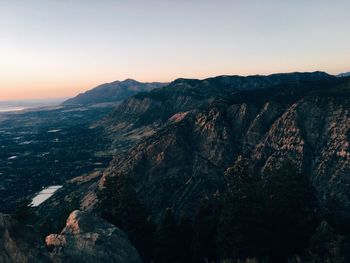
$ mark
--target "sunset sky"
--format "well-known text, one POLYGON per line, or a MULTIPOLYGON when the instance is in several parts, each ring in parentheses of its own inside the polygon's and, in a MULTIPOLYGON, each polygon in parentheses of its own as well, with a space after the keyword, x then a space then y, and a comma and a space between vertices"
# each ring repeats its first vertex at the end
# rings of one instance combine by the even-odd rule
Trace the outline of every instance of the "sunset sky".
POLYGON ((0 0, 0 100, 38 98, 69 97, 102 83, 131 78, 141 81, 171 81, 178 77, 201 78, 218 75, 233 75, 266 74, 280 72, 321 70, 334 74, 350 70, 350 0, 295 0, 291 1, 267 0, 127 0, 0 0))

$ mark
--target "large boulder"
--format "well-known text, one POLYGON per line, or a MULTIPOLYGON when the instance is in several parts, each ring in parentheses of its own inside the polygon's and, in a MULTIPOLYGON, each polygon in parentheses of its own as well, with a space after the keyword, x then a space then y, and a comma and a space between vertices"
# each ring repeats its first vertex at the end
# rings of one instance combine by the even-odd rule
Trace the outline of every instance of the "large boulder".
POLYGON ((142 261, 136 249, 131 244, 126 234, 113 225, 107 222, 102 219, 85 212, 82 212, 77 210, 77 211, 72 212, 67 220, 66 227, 62 230, 61 234, 52 234, 46 237, 45 241, 46 245, 50 250, 50 257, 53 262, 63 262, 68 263, 79 262, 94 263, 92 262, 117 263, 122 263, 126 262, 133 263, 141 263, 142 261))

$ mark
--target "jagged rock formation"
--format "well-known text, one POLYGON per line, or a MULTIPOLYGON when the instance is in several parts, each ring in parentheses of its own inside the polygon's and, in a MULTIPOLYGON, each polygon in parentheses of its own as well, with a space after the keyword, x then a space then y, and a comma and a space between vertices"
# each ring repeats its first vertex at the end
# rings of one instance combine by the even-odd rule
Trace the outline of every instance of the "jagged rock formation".
MULTIPOLYGON (((308 79, 300 82, 288 81, 274 88, 245 91, 235 91, 200 107, 194 101, 197 96, 188 95, 185 99, 181 90, 176 96, 168 87, 148 94, 141 99, 137 96, 126 101, 118 110, 125 109, 125 115, 136 122, 149 124, 157 119, 168 124, 153 135, 143 140, 126 154, 117 156, 105 173, 100 183, 100 188, 104 187, 105 178, 111 176, 130 176, 140 200, 152 214, 157 217, 159 213, 168 207, 172 207, 177 215, 184 213, 191 214, 202 198, 220 192, 223 184, 223 172, 240 155, 246 156, 258 171, 263 171, 266 167, 278 165, 282 161, 290 158, 304 171, 308 174, 317 190, 320 203, 328 194, 335 194, 342 202, 345 207, 349 207, 350 203, 349 193, 350 153, 349 143, 350 139, 350 83, 345 79, 341 80, 325 76, 320 80, 320 72, 308 79), (153 96, 169 92, 169 98, 160 100, 153 96), (143 116, 149 116, 146 121, 143 116)), ((185 87, 202 87, 207 84, 191 80, 192 86, 187 83, 185 87)), ((116 124, 124 121, 121 111, 116 124)), ((259 81, 254 85, 248 82, 254 88, 260 87, 259 81)), ((204 98, 211 98, 210 93, 204 98)))
POLYGON ((158 82, 150 83, 142 83, 131 79, 127 79, 123 81, 117 81, 100 85, 93 89, 79 95, 64 102, 63 101, 63 105, 88 105, 102 103, 115 102, 119 102, 123 100, 140 92, 147 92, 156 88, 163 87, 167 83, 156 83, 158 82))
POLYGON ((99 218, 80 211, 73 211, 67 220, 66 226, 60 234, 52 234, 46 237, 45 242, 47 247, 52 250, 50 255, 54 263, 55 262, 109 262, 114 263, 118 262, 122 263, 126 262, 135 263, 140 263, 142 262, 135 248, 130 243, 126 235, 121 230, 99 218))
POLYGON ((311 73, 298 73, 276 74, 268 76, 250 76, 246 77, 236 76, 220 76, 203 80, 191 79, 178 79, 163 88, 153 90, 147 93, 141 93, 124 100, 108 117, 103 120, 104 126, 108 127, 107 131, 110 131, 113 142, 112 148, 117 152, 123 151, 143 139, 152 135, 162 127, 175 114, 188 111, 202 107, 207 107, 210 103, 219 98, 223 98, 240 91, 267 89, 268 88, 289 85, 296 87, 300 84, 320 80, 335 79, 335 77, 322 72, 315 72, 311 73))
POLYGON ((204 104, 209 103, 218 98, 228 96, 234 92, 246 90, 250 90, 270 88, 276 86, 294 83, 294 84, 325 79, 332 79, 334 77, 322 72, 316 72, 312 73, 300 73, 278 74, 267 76, 250 76, 246 77, 236 76, 220 76, 203 80, 191 79, 178 79, 161 89, 157 89, 147 93, 142 93, 125 100, 115 111, 110 117, 109 124, 118 127, 137 127, 152 124, 162 124, 175 113, 196 108, 204 104))

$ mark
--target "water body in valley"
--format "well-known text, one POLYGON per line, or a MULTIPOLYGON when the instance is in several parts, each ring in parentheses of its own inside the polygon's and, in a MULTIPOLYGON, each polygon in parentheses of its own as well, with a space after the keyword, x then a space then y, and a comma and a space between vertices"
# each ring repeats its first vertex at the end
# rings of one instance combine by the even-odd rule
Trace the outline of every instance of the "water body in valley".
POLYGON ((0 101, 0 113, 10 112, 21 111, 27 109, 36 108, 59 105, 60 103, 64 101, 64 99, 49 99, 47 100, 30 100, 10 101, 0 101))
POLYGON ((61 188, 63 187, 58 185, 56 186, 51 186, 46 188, 41 191, 32 199, 32 204, 31 202, 30 206, 35 207, 39 206, 41 204, 50 198, 55 192, 61 188))

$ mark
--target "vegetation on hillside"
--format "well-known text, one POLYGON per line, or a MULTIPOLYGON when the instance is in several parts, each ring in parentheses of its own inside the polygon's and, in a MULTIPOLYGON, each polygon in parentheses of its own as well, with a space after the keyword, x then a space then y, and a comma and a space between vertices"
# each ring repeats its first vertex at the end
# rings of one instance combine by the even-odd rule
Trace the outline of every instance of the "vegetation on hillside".
POLYGON ((171 208, 167 209, 158 223, 150 221, 145 208, 139 202, 128 178, 120 176, 110 177, 106 185, 114 187, 106 187, 100 196, 100 207, 102 216, 127 232, 131 240, 140 252, 145 262, 167 263, 184 262, 260 262, 281 263, 308 262, 312 263, 321 262, 334 263, 349 262, 349 221, 344 217, 336 199, 330 197, 326 208, 320 208, 316 202, 315 193, 307 175, 299 172, 291 162, 285 162, 280 167, 268 169, 262 175, 252 170, 247 161, 241 158, 232 167, 228 168, 225 174, 226 189, 224 193, 211 198, 204 198, 192 219, 183 214, 180 218, 175 216, 171 208))

